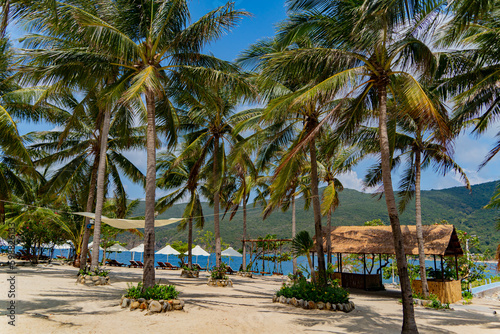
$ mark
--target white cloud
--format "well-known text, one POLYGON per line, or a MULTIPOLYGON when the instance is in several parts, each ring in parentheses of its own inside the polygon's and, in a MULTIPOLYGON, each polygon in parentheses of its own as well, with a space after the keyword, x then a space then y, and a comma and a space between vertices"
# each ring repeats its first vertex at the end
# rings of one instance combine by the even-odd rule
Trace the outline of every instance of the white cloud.
POLYGON ((353 189, 362 192, 364 192, 363 187, 363 183, 362 179, 358 177, 357 172, 353 171, 350 171, 350 172, 340 175, 338 178, 341 182, 343 184, 344 188, 353 189))

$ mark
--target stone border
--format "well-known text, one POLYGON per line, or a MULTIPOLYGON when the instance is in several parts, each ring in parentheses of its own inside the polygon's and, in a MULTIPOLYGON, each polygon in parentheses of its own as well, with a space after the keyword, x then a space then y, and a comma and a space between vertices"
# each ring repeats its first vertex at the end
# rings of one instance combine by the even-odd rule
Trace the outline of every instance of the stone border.
POLYGON ((334 311, 342 311, 348 313, 354 310, 355 306, 353 302, 349 301, 348 303, 342 304, 332 304, 328 302, 327 303, 310 301, 298 300, 295 297, 291 298, 286 298, 283 296, 278 297, 275 293, 272 299, 274 303, 279 302, 277 303, 288 304, 296 307, 300 307, 304 309, 316 309, 334 311))
POLYGON ((89 286, 108 285, 110 285, 110 280, 109 276, 105 276, 85 275, 78 275, 76 283, 77 283, 89 286))
POLYGON ((120 303, 121 308, 129 308, 130 312, 136 309, 140 309, 142 311, 147 310, 146 315, 150 314, 159 313, 164 313, 169 312, 175 310, 183 310, 184 308, 185 302, 181 300, 177 299, 165 300, 147 300, 143 298, 135 299, 130 299, 122 296, 120 303))
POLYGON ((199 271, 195 270, 187 270, 183 269, 180 275, 180 277, 189 278, 198 278, 199 276, 199 271))
POLYGON ((238 276, 250 278, 253 278, 253 273, 251 272, 244 272, 240 271, 235 274, 238 276))
POLYGON ((231 279, 227 278, 228 279, 215 279, 211 277, 209 277, 207 284, 208 285, 214 287, 226 287, 228 286, 233 287, 233 283, 232 283, 231 279))

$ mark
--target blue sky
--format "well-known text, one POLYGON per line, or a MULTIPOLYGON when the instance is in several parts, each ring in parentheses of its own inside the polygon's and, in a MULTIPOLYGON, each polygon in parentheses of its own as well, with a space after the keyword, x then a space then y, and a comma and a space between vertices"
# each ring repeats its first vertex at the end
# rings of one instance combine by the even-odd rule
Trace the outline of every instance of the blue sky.
MULTIPOLYGON (((236 9, 242 9, 252 13, 251 17, 244 18, 238 26, 220 40, 207 47, 206 52, 211 53, 220 58, 227 60, 234 60, 238 54, 250 45, 260 39, 273 36, 275 25, 286 17, 284 1, 272 0, 235 0, 236 9)), ((469 135, 470 130, 465 132, 455 141, 455 159, 467 173, 470 181, 475 184, 499 179, 498 171, 500 166, 499 157, 495 158, 484 168, 478 171, 478 166, 495 142, 495 135, 499 128, 495 127, 479 138, 469 135)), ((436 175, 430 167, 428 171, 424 171, 422 179, 422 189, 440 189, 461 185, 458 177, 453 172, 446 176, 436 175)), ((371 159, 363 160, 351 173, 339 177, 346 188, 361 190, 361 181, 368 167, 375 162, 371 159)), ((192 0, 190 4, 193 21, 216 7, 226 3, 220 0, 192 0)), ((32 131, 51 130, 54 126, 43 124, 18 123, 19 129, 22 134, 32 131)), ((146 157, 145 150, 126 153, 128 157, 140 168, 145 171, 146 157)), ((141 187, 125 182, 130 198, 144 198, 144 192, 141 187)), ((20 38, 23 34, 21 29, 13 27, 10 32, 12 38, 20 38)), ((397 172, 393 180, 395 185, 398 179, 397 172)))

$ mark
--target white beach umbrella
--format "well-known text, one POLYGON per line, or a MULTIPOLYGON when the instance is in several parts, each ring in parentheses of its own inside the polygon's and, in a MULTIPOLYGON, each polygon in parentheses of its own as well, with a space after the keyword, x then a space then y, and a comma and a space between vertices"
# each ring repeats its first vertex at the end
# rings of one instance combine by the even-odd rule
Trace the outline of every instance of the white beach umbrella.
POLYGON ((0 246, 8 246, 8 242, 2 238, 0 238, 0 246))
POLYGON ((192 255, 195 255, 196 257, 196 262, 198 262, 198 256, 205 256, 209 257, 210 255, 211 254, 207 252, 198 245, 192 249, 192 255))
MULTIPOLYGON (((91 250, 92 250, 93 246, 93 240, 92 242, 88 244, 88 249, 91 250)), ((103 248, 99 246, 99 250, 103 250, 103 248)))
POLYGON ((118 252, 120 252, 129 251, 129 250, 117 243, 106 249, 110 252, 114 252, 115 254, 115 259, 116 261, 117 253, 118 252))
POLYGON ((64 244, 60 245, 56 245, 55 244, 54 249, 59 249, 62 256, 62 250, 68 250, 67 258, 68 256, 69 258, 70 251, 72 247, 72 245, 68 243, 68 241, 64 244))
POLYGON ((222 254, 220 255, 229 257, 229 264, 230 266, 231 258, 232 257, 242 257, 243 255, 238 252, 231 247, 230 247, 220 253, 222 254))
POLYGON ((169 245, 167 245, 167 246, 156 252, 155 254, 160 254, 167 255, 167 263, 168 261, 168 256, 171 255, 179 255, 180 253, 169 245))
POLYGON ((144 251, 144 244, 141 244, 129 250, 131 253, 132 251, 132 260, 134 260, 135 251, 136 252, 141 253, 141 255, 140 259, 142 260, 142 254, 144 251))

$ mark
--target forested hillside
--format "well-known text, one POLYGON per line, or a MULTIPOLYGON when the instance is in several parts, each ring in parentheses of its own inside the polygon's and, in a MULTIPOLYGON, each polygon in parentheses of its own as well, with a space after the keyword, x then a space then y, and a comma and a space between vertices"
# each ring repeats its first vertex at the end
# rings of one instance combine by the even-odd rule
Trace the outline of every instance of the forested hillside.
MULTIPOLYGON (((496 228, 496 217, 500 214, 495 210, 482 209, 487 204, 493 193, 497 182, 490 182, 473 186, 471 193, 465 187, 457 187, 440 190, 422 191, 422 218, 424 224, 431 224, 445 220, 453 224, 458 228, 479 236, 483 247, 493 250, 500 242, 500 233, 496 228)), ((340 195, 340 206, 334 214, 332 220, 332 225, 362 225, 366 220, 381 219, 384 223, 389 224, 384 200, 379 200, 371 194, 364 193, 349 189, 345 189, 340 195)), ((261 219, 261 208, 250 206, 248 212, 248 235, 253 238, 270 234, 276 234, 280 237, 287 238, 291 236, 291 211, 286 212, 276 211, 265 220, 261 219)), ((229 243, 239 248, 242 231, 242 215, 240 211, 231 222, 228 215, 221 221, 221 234, 224 242, 229 243)), ((187 241, 187 231, 179 231, 176 225, 156 229, 157 246, 162 246, 166 243, 178 240, 187 241)), ((313 234, 313 210, 306 211, 303 208, 303 199, 298 199, 297 204, 297 231, 306 230, 313 234)), ((414 205, 410 205, 401 217, 401 224, 415 224, 415 210, 414 205)), ((179 204, 162 214, 159 218, 181 217, 185 205, 179 204)), ((213 232, 212 216, 213 210, 206 203, 203 210, 206 217, 205 229, 213 232)), ((127 234, 120 236, 121 240, 136 244, 140 241, 127 234)), ((135 210, 138 216, 144 213, 144 202, 135 210)), ((326 216, 322 222, 326 224, 326 216)))

